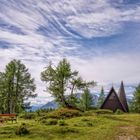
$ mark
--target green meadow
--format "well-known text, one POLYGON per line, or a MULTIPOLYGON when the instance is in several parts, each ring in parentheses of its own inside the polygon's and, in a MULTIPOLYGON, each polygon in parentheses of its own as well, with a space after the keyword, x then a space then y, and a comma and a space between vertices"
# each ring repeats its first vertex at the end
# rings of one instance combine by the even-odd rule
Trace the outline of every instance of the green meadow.
POLYGON ((45 113, 41 116, 36 116, 28 118, 24 118, 19 115, 17 123, 13 123, 9 121, 9 122, 0 124, 0 139, 3 140, 128 140, 126 139, 139 140, 140 138, 140 114, 98 114, 91 111, 83 114, 79 116, 62 118, 56 117, 54 118, 46 117, 45 113), (24 128, 28 131, 27 132, 22 129, 20 134, 19 132, 19 128, 20 130, 22 126, 24 128))

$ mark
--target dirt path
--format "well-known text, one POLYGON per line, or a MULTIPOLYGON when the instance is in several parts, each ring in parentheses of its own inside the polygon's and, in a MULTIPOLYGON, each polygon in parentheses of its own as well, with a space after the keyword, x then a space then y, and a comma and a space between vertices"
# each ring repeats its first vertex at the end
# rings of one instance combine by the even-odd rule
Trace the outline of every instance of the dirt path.
POLYGON ((118 140, 138 140, 138 138, 137 138, 133 135, 129 135, 131 136, 120 136, 119 135, 118 140))
POLYGON ((123 126, 125 127, 120 127, 121 131, 121 133, 118 137, 117 140, 140 140, 133 134, 135 133, 135 129, 138 127, 132 126, 123 126))

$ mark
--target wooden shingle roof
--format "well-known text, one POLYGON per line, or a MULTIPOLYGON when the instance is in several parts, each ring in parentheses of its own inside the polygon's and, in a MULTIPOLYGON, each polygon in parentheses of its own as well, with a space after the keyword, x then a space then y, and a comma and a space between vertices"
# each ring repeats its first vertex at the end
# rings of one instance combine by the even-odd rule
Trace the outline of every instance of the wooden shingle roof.
POLYGON ((120 100, 114 88, 112 87, 110 91, 109 90, 109 94, 108 94, 100 108, 103 109, 109 109, 113 111, 114 112, 118 109, 122 110, 123 112, 127 112, 127 110, 120 100))
POLYGON ((122 80, 121 84, 118 94, 118 96, 121 102, 127 111, 128 113, 129 111, 128 106, 126 98, 126 94, 125 93, 123 81, 122 80))

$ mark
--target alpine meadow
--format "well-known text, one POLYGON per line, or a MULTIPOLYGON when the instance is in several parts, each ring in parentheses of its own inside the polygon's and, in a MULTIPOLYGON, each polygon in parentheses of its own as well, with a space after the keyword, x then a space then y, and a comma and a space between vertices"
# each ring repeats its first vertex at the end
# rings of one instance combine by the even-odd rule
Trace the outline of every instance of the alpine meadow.
POLYGON ((140 140, 140 0, 134 0, 68 0, 0 0, 0 139, 3 140, 140 140))

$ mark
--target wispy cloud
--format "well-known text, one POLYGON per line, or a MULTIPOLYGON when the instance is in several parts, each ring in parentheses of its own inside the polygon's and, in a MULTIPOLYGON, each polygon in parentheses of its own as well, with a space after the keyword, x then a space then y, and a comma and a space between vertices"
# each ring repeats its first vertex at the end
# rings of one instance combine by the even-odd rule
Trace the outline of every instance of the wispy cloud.
POLYGON ((139 50, 140 52, 140 2, 121 1, 99 0, 96 1, 92 0, 73 0, 69 1, 59 0, 25 0, 27 1, 19 0, 5 0, 0 2, 0 59, 1 61, 0 70, 3 70, 6 63, 15 58, 20 59, 24 62, 32 73, 33 77, 35 77, 38 88, 37 91, 40 96, 36 99, 39 103, 44 96, 51 98, 49 95, 44 93, 45 86, 40 80, 40 73, 50 60, 54 61, 56 64, 61 58, 66 57, 70 60, 73 68, 78 69, 85 79, 90 80, 94 79, 101 84, 107 84, 112 82, 117 83, 123 80, 129 84, 134 84, 139 82, 138 76, 139 78, 140 69, 139 65, 140 55, 139 50))

